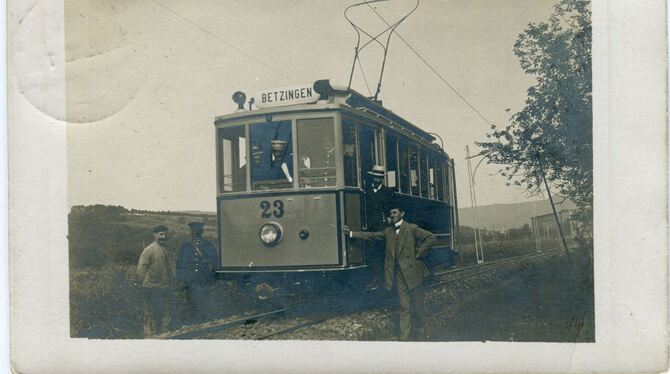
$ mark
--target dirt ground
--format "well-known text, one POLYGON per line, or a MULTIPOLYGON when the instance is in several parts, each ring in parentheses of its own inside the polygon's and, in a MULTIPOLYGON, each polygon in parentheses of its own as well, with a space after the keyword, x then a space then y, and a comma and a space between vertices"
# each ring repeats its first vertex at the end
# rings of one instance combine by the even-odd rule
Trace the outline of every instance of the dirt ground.
MULTIPOLYGON (((593 289, 589 282, 588 267, 573 255, 573 266, 569 267, 563 255, 557 254, 552 256, 516 264, 509 264, 493 272, 455 281, 427 292, 427 336, 421 340, 440 342, 449 341, 508 341, 531 342, 594 342, 593 289)), ((271 338, 279 340, 341 340, 394 341, 397 335, 397 314, 392 302, 389 307, 339 316, 313 326, 303 328, 271 338)), ((210 338, 231 338, 240 332, 232 332, 210 338)), ((393 297, 387 293, 384 297, 393 297)))

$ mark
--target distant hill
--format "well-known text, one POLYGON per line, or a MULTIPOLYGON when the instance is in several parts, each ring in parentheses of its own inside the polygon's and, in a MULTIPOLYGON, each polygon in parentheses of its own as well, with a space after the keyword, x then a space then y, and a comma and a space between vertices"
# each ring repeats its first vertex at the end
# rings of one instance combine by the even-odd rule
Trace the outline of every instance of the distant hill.
POLYGON ((177 213, 183 213, 189 215, 193 215, 212 216, 216 216, 217 213, 216 212, 206 211, 192 210, 189 210, 185 211, 177 211, 177 213))
MULTIPOLYGON (((477 207, 475 212, 475 208, 463 208, 459 209, 459 219, 461 225, 481 228, 501 230, 505 229, 522 227, 525 223, 530 224, 531 217, 553 213, 548 199, 521 203, 505 204, 497 204, 477 207)), ((561 205, 556 206, 557 211, 567 210, 571 210, 575 209, 575 204, 566 199, 561 205)), ((562 200, 560 196, 553 201, 558 202, 562 200)))
POLYGON ((187 212, 165 211, 159 212, 131 209, 127 209, 121 206, 109 206, 97 204, 88 206, 72 206, 68 219, 69 263, 71 268, 93 267, 98 268, 109 264, 128 265, 136 265, 143 248, 153 241, 153 228, 160 224, 167 226, 169 230, 168 235, 169 239, 166 245, 168 256, 174 259, 181 243, 190 239, 190 231, 186 223, 195 220, 205 222, 204 233, 205 238, 216 243, 217 235, 216 215, 210 212, 191 211, 187 212))

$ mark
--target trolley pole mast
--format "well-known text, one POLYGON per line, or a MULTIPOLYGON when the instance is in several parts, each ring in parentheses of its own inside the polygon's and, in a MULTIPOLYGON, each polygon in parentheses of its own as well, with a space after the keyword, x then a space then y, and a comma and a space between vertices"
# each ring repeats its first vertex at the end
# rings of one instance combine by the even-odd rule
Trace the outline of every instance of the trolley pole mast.
MULTIPOLYGON (((469 179, 469 184, 471 205, 474 211, 475 224, 479 224, 479 220, 477 208, 475 186, 474 173, 472 169, 471 162, 471 157, 469 149, 469 146, 466 145, 466 156, 469 179)), ((483 247, 481 239, 481 234, 479 228, 473 226, 474 234, 474 240, 477 263, 480 264, 484 262, 483 247)))

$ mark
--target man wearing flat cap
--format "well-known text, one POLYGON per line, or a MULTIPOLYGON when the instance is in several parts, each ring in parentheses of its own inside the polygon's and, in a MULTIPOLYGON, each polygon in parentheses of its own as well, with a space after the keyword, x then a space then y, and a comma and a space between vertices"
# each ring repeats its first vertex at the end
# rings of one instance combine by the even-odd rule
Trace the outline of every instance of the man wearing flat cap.
MULTIPOLYGON (((393 191, 383 184, 386 173, 385 168, 379 165, 374 165, 372 169, 366 173, 372 178, 372 183, 366 186, 365 193, 366 220, 368 231, 378 232, 384 230, 388 223, 387 214, 389 206, 393 197, 393 191)), ((372 278, 367 287, 368 290, 374 290, 379 287, 379 283, 383 280, 384 246, 383 242, 375 242, 368 246, 365 254, 366 262, 370 268, 372 278)))
POLYGON ((209 241, 203 238, 203 230, 204 223, 200 222, 192 222, 188 224, 191 235, 191 240, 183 242, 179 251, 176 267, 176 274, 179 287, 184 291, 186 298, 186 312, 188 318, 195 322, 202 321, 210 317, 212 313, 211 309, 212 301, 210 298, 209 291, 214 281, 215 274, 215 270, 218 264, 218 256, 213 244, 209 241))
POLYGON ((168 228, 162 225, 158 225, 153 230, 154 241, 142 251, 138 264, 137 272, 138 280, 142 287, 142 291, 144 300, 144 312, 143 316, 144 334, 144 338, 149 338, 159 333, 167 332, 170 319, 170 308, 172 301, 172 289, 174 282, 174 275, 165 246, 168 228))

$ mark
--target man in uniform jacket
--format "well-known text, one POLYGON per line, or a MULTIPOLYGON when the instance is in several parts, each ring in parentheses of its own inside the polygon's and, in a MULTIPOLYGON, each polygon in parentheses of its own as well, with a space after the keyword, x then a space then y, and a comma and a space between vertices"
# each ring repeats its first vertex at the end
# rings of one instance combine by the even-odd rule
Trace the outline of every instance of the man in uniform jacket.
POLYGON ((209 291, 214 280, 218 259, 217 253, 212 243, 202 237, 204 231, 202 222, 192 222, 188 224, 191 234, 191 240, 183 242, 179 250, 176 268, 177 281, 180 288, 185 294, 186 302, 186 317, 195 321, 200 321, 209 317, 211 313, 210 308, 212 301, 210 298, 209 291))
MULTIPOLYGON (((383 231, 388 224, 387 215, 389 205, 393 197, 393 192, 390 188, 386 187, 383 183, 386 172, 384 167, 379 165, 374 165, 371 171, 366 172, 372 177, 371 185, 366 186, 365 193, 366 220, 368 231, 378 232, 383 231)), ((367 288, 371 290, 376 289, 379 283, 383 278, 384 250, 383 252, 384 244, 379 241, 374 243, 374 249, 370 246, 366 246, 365 259, 371 270, 372 279, 367 288)))
POLYGON ((395 282, 398 295, 400 310, 400 340, 409 340, 414 330, 423 335, 424 313, 424 297, 423 282, 429 271, 421 259, 436 242, 436 238, 434 234, 415 225, 404 221, 404 212, 401 208, 392 206, 390 210, 390 218, 393 225, 386 227, 383 231, 371 232, 353 232, 347 226, 343 226, 344 233, 352 239, 381 240, 385 241, 385 285, 387 290, 391 290, 395 282), (421 242, 418 247, 416 241, 421 242))
POLYGON ((159 333, 167 332, 170 321, 170 307, 172 303, 172 288, 174 284, 174 276, 173 269, 168 258, 167 251, 164 245, 167 240, 167 227, 158 224, 153 231, 154 241, 143 250, 138 263, 137 274, 138 281, 142 287, 144 310, 143 316, 144 334, 145 338, 149 338, 159 333))

